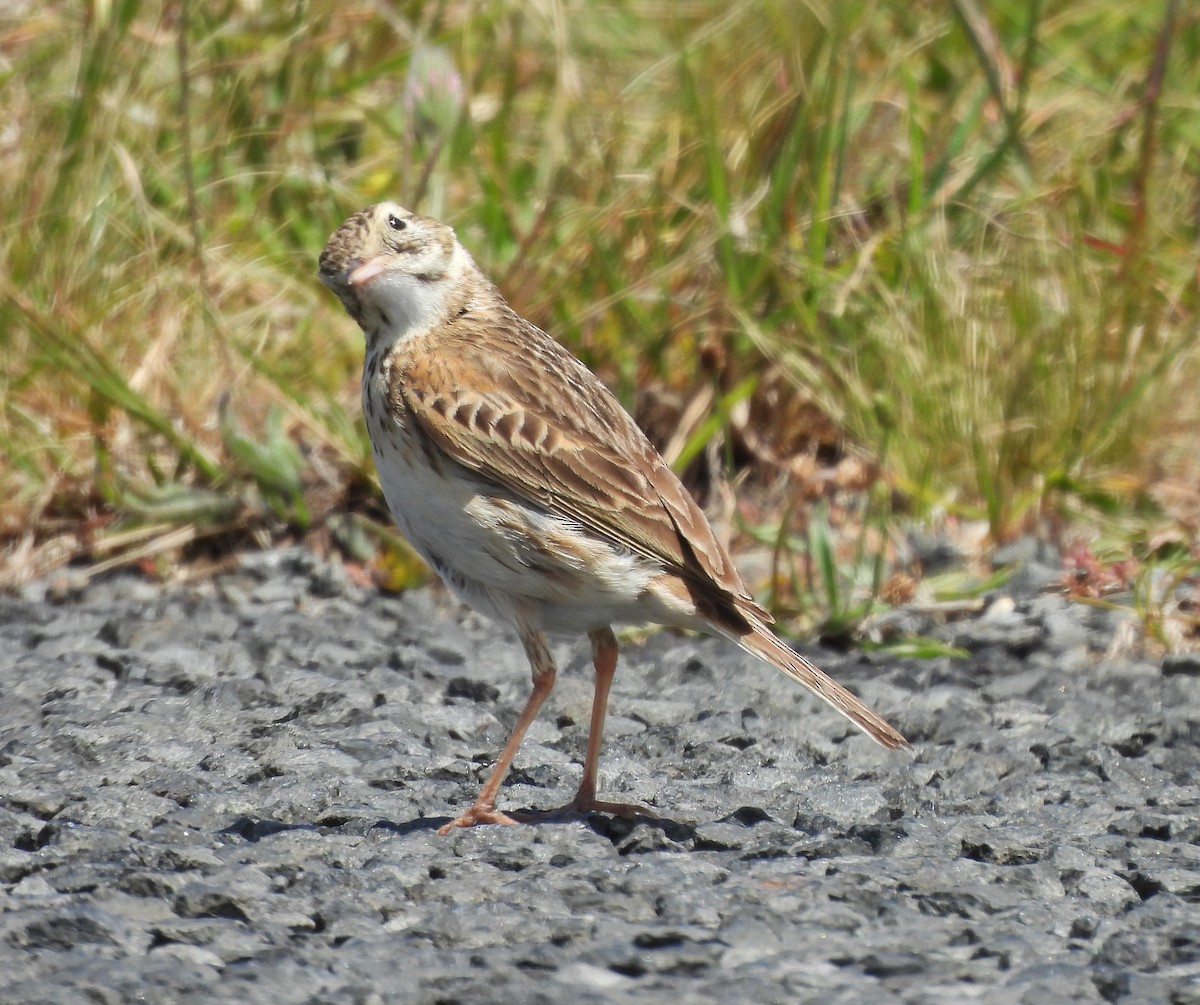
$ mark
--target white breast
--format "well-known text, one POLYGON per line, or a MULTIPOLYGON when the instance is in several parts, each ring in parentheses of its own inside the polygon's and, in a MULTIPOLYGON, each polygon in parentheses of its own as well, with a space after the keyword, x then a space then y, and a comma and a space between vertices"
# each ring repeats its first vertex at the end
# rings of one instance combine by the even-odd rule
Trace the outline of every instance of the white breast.
POLYGON ((575 521, 549 513, 480 478, 440 453, 431 461, 417 431, 386 408, 391 369, 386 360, 376 366, 369 358, 363 374, 363 406, 379 479, 387 504, 402 534, 462 601, 491 617, 510 622, 514 619, 514 601, 524 602, 548 631, 582 632, 614 623, 658 620, 645 607, 647 586, 662 567, 585 533, 575 521))

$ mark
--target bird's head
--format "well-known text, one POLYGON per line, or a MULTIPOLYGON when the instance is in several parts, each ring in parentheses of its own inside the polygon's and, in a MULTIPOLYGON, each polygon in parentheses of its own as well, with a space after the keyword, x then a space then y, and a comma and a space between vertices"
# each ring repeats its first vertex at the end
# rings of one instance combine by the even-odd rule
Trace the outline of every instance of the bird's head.
POLYGON ((436 220, 413 213, 394 203, 384 202, 369 207, 348 218, 331 236, 319 258, 319 279, 339 297, 348 312, 370 337, 381 331, 398 337, 436 322, 453 288, 455 274, 468 266, 470 258, 457 242, 453 229, 436 220))

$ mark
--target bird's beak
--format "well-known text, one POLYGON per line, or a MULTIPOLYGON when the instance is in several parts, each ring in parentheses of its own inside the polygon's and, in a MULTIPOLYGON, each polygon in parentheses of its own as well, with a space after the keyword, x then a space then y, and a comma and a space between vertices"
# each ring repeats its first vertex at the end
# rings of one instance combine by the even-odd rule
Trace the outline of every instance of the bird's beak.
POLYGON ((384 256, 378 256, 362 263, 350 270, 347 278, 350 286, 356 288, 364 286, 386 270, 386 260, 384 256))

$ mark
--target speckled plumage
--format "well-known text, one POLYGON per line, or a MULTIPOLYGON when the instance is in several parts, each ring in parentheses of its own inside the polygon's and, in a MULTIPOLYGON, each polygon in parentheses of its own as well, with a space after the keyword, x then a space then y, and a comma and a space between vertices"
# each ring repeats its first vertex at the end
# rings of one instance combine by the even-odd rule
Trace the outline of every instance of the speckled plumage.
POLYGON ((607 693, 617 657, 611 623, 652 622, 718 632, 803 683, 883 745, 907 746, 900 734, 835 682, 779 641, 769 627, 771 616, 754 601, 698 506, 639 428, 602 383, 564 348, 514 311, 445 225, 385 202, 353 215, 333 234, 320 258, 320 276, 367 334, 362 389, 364 413, 383 492, 402 532, 460 598, 485 613, 514 625, 532 663, 535 691, 478 802, 453 823, 512 822, 493 806, 500 783, 524 731, 552 686, 555 669, 543 636, 546 630, 589 633, 597 671, 597 691, 583 783, 570 808, 633 812, 639 809, 595 800, 595 775, 607 693))

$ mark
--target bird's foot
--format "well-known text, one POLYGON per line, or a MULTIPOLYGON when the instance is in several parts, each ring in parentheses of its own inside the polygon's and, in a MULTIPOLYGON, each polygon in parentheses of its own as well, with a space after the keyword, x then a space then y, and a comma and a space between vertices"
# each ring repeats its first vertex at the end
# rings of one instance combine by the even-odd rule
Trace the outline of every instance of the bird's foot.
POLYGON ((657 820, 657 814, 650 808, 641 804, 604 801, 593 798, 589 799, 581 799, 577 796, 568 806, 578 812, 585 814, 594 812, 610 814, 627 819, 631 819, 639 816, 657 820))
POLYGON ((446 836, 457 828, 467 828, 482 824, 496 824, 511 825, 526 822, 524 818, 518 818, 497 810, 493 806, 477 803, 471 806, 455 819, 437 829, 440 836, 446 836))
POLYGON ((560 807, 543 811, 527 811, 504 813, 491 806, 475 803, 457 818, 438 828, 438 835, 446 836, 457 828, 467 828, 482 824, 500 824, 507 825, 552 822, 575 816, 593 813, 604 813, 628 819, 639 817, 657 819, 657 814, 648 807, 640 804, 605 801, 577 794, 574 799, 560 807))
POLYGON ((574 799, 560 807, 540 812, 521 815, 521 820, 531 822, 549 822, 566 818, 576 815, 586 815, 592 813, 604 813, 627 819, 638 817, 657 819, 657 814, 648 807, 640 804, 605 801, 577 794, 574 799))

